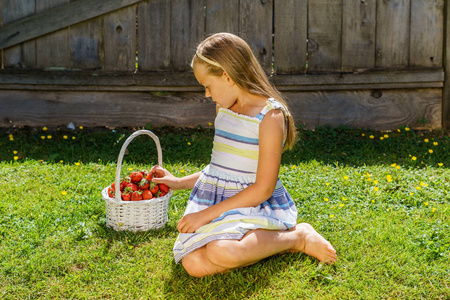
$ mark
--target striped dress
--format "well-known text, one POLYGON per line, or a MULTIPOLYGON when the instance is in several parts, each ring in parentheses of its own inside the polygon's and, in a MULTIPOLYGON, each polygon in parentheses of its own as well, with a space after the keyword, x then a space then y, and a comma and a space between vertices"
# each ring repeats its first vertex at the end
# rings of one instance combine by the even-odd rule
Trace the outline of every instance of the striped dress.
MULTIPOLYGON (((190 195, 185 214, 197 212, 231 197, 255 182, 258 161, 259 143, 259 125, 266 113, 273 109, 283 109, 282 105, 273 99, 268 99, 267 104, 257 116, 253 117, 239 114, 227 109, 220 108, 215 121, 215 135, 211 161, 209 165, 203 169, 190 195)), ((296 225, 297 217, 297 210, 291 197, 279 179, 278 180, 273 195, 259 206, 234 209, 223 214, 211 222, 197 229, 195 233, 180 233, 175 242, 173 249, 176 263, 179 263, 184 256, 214 240, 225 239, 241 239, 248 230, 261 228, 272 230, 284 230, 289 229, 296 225)))

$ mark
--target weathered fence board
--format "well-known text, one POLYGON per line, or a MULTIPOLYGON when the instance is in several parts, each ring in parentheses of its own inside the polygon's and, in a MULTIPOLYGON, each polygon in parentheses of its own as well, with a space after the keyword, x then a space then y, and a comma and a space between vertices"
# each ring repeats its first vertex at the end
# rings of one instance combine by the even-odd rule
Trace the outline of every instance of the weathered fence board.
POLYGON ((406 90, 384 90, 379 98, 374 98, 372 90, 346 91, 320 91, 304 93, 285 93, 289 99, 294 118, 304 124, 307 129, 325 125, 335 126, 344 125, 356 128, 376 128, 382 130, 390 130, 407 124, 417 129, 439 128, 441 123, 441 101, 442 93, 441 89, 410 89, 406 90))
POLYGON ((104 70, 109 71, 134 71, 136 68, 136 12, 136 5, 132 5, 108 14, 104 18, 104 66, 104 70))
MULTIPOLYGON (((67 0, 65 5, 43 11, 39 13, 28 18, 22 19, 4 26, 0 32, 0 49, 9 47, 17 44, 67 27, 107 13, 123 7, 143 1, 144 0, 110 0, 106 1, 90 0, 81 0, 71 1, 67 0)), ((36 6, 45 7, 53 7, 53 0, 36 0, 36 6)), ((21 3, 21 1, 11 0, 21 3)))
POLYGON ((103 17, 98 17, 91 20, 74 25, 70 27, 70 69, 82 69, 84 70, 99 69, 103 68, 103 51, 102 47, 103 41, 103 17))
POLYGON ((374 68, 375 64, 375 43, 376 21, 376 1, 374 0, 363 1, 357 0, 347 0, 343 2, 342 47, 342 72, 352 72, 358 69, 374 68))
POLYGON ((376 67, 385 68, 407 67, 409 62, 409 42, 410 20, 410 0, 390 0, 386 1, 377 1, 377 20, 376 51, 376 67))
POLYGON ((342 29, 341 25, 342 19, 342 11, 341 0, 318 0, 316 1, 309 1, 308 24, 308 72, 327 72, 340 71, 341 65, 341 37, 342 29))
MULTIPOLYGON (((36 41, 29 41, 4 50, 4 59, 3 64, 5 68, 34 68, 36 65, 36 41)), ((5 25, 32 15, 35 13, 36 8, 34 0, 25 0, 21 1, 13 0, 4 0, 2 4, 3 8, 3 24, 5 25)))
MULTIPOLYGON (((36 54, 37 68, 51 68, 55 67, 70 68, 69 61, 69 29, 62 29, 56 32, 50 33, 36 40, 36 54)), ((49 10, 51 8, 62 6, 68 3, 68 0, 49 0, 45 1, 38 1, 36 4, 36 12, 38 13, 49 10)))
POLYGON ((274 24, 274 72, 277 74, 300 74, 306 72, 307 38, 307 12, 307 0, 277 0, 274 4, 275 15, 274 24))
POLYGON ((138 69, 141 71, 157 71, 169 69, 171 60, 170 43, 171 21, 170 15, 171 9, 171 5, 170 1, 164 0, 155 0, 153 1, 141 2, 138 7, 138 69))
POLYGON ((270 74, 272 71, 272 31, 273 9, 273 4, 272 0, 257 1, 251 0, 240 0, 239 18, 240 26, 240 34, 249 44, 257 58, 266 72, 270 74))
POLYGON ((419 66, 423 67, 430 66, 442 66, 442 51, 444 26, 444 0, 423 0, 421 1, 411 1, 411 21, 410 54, 410 66, 415 67, 419 66))
POLYGON ((239 0, 206 0, 206 25, 205 32, 207 33, 228 32, 236 34, 239 34, 239 0))
POLYGON ((193 1, 191 0, 172 0, 171 25, 171 70, 180 71, 190 70, 190 63, 197 45, 202 39, 204 35, 204 0, 193 1))

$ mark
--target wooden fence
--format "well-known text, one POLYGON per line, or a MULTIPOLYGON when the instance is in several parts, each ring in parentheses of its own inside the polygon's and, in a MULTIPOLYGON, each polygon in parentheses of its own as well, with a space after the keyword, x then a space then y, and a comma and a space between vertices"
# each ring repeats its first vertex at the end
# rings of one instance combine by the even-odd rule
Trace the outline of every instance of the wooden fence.
POLYGON ((273 82, 288 98, 296 122, 310 128, 327 124, 387 130, 407 125, 417 128, 450 128, 450 115, 447 74, 450 36, 447 24, 450 10, 443 0, 144 0, 1 0, 0 48, 2 52, 2 69, 0 73, 0 126, 61 126, 70 122, 85 126, 137 126, 154 125, 190 126, 205 125, 213 121, 215 113, 214 104, 204 96, 190 69, 190 61, 199 42, 210 33, 225 31, 238 34, 247 41, 273 82))

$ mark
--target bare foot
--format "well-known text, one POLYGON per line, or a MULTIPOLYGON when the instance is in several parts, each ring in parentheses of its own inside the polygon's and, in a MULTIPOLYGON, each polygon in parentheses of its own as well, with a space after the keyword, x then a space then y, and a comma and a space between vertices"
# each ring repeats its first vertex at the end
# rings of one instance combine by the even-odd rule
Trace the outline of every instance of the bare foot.
POLYGON ((300 223, 302 224, 297 224, 294 230, 299 236, 298 241, 295 247, 289 252, 302 252, 318 259, 319 261, 327 263, 334 263, 337 257, 336 252, 332 245, 319 234, 310 224, 306 223, 300 223))

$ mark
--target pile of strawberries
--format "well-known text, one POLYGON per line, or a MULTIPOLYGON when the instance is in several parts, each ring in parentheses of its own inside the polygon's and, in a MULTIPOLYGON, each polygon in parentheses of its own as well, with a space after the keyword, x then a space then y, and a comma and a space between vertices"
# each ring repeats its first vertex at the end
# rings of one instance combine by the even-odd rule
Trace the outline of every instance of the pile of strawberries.
MULTIPOLYGON (((161 183, 159 184, 152 182, 153 174, 149 173, 146 171, 133 171, 129 176, 124 178, 120 183, 121 199, 124 201, 134 201, 147 200, 164 196, 169 192, 169 187, 166 185, 161 183)), ((108 188, 108 193, 109 197, 114 198, 115 196, 115 183, 112 183, 108 188)))

